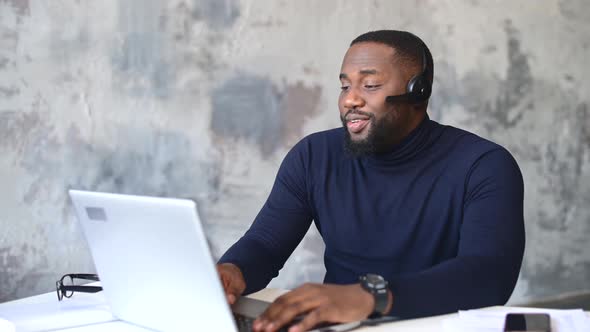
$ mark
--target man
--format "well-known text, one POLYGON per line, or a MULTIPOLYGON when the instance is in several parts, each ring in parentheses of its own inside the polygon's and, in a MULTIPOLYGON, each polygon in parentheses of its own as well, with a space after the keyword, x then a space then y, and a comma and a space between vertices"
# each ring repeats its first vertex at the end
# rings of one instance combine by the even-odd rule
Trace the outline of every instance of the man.
POLYGON ((523 180, 516 162, 505 148, 462 130, 439 124, 429 119, 426 112, 433 74, 432 56, 424 43, 408 31, 371 31, 353 40, 343 60, 340 77, 342 88, 338 104, 343 127, 313 134, 300 141, 286 156, 279 170, 271 194, 249 230, 219 261, 218 270, 231 304, 238 296, 263 289, 278 272, 314 221, 326 245, 324 257, 326 270, 324 284, 306 284, 278 298, 254 324, 256 331, 275 331, 301 313, 308 313, 302 321, 291 328, 290 332, 307 330, 319 322, 345 322, 363 319, 372 314, 385 314, 409 318, 446 313, 464 309, 504 304, 511 295, 518 276, 524 251, 523 180))

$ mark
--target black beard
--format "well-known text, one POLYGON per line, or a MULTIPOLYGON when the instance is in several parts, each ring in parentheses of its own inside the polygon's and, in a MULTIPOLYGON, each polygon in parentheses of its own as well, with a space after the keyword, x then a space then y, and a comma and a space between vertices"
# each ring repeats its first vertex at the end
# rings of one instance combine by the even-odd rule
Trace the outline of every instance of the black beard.
POLYGON ((354 157, 359 157, 380 154, 388 151, 391 147, 391 137, 395 130, 394 125, 387 116, 377 120, 373 114, 369 113, 354 111, 349 111, 341 120, 345 130, 344 145, 345 151, 354 157), (353 140, 347 127, 345 117, 351 113, 361 114, 369 117, 369 131, 366 138, 359 140, 353 140))

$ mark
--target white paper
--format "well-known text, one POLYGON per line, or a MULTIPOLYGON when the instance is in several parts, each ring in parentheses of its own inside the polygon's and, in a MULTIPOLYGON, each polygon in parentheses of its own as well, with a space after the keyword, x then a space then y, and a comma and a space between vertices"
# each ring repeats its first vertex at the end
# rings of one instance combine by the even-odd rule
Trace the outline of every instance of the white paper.
POLYGON ((92 325, 88 325, 83 327, 72 328, 72 329, 61 330, 61 332, 106 332, 104 331, 113 332, 153 332, 153 330, 146 329, 120 321, 113 321, 115 322, 110 322, 92 325))
POLYGON ((112 321, 116 318, 111 314, 110 308, 102 301, 80 297, 76 299, 72 298, 59 302, 57 300, 48 302, 15 304, 2 308, 0 315, 14 324, 15 330, 19 332, 41 331, 80 326, 112 321))
POLYGON ((567 310, 521 308, 506 308, 495 310, 474 310, 460 311, 458 316, 443 320, 442 324, 445 331, 450 332, 464 332, 468 331, 495 332, 502 332, 504 324, 505 317, 507 313, 546 313, 550 315, 552 332, 590 332, 590 319, 586 313, 581 309, 567 310))
POLYGON ((0 318, 0 332, 13 332, 15 331, 15 327, 13 323, 4 319, 0 318))

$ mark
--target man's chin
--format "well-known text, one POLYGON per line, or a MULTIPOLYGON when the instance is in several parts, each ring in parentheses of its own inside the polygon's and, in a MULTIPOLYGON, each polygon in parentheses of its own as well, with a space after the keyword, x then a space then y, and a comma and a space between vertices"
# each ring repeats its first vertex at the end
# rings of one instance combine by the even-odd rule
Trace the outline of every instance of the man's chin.
POLYGON ((369 135, 370 129, 370 125, 368 125, 359 132, 352 132, 351 130, 347 129, 350 139, 353 142, 361 142, 367 139, 369 135))
POLYGON ((371 155, 375 152, 373 146, 365 136, 365 138, 357 137, 355 138, 351 135, 346 135, 344 143, 345 150, 351 155, 355 157, 359 157, 364 156, 371 155))
POLYGON ((356 134, 349 132, 349 135, 351 143, 362 143, 366 141, 367 141, 367 136, 369 135, 361 133, 357 134, 356 134))

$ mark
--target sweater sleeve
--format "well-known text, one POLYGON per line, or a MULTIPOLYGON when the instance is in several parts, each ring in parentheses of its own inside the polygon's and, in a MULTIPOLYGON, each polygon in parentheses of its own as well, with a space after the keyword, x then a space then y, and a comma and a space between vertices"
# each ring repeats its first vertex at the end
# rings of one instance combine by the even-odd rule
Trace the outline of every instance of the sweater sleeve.
POLYGON ((245 295, 263 289, 274 278, 305 235, 311 224, 312 217, 307 188, 308 179, 305 164, 305 146, 303 141, 298 144, 287 154, 280 167, 270 194, 268 198, 249 229, 220 259, 219 263, 233 263, 240 268, 244 276, 246 283, 245 295))
POLYGON ((505 304, 509 298, 517 281, 523 257, 525 241, 523 209, 524 186, 522 176, 516 162, 506 150, 499 148, 485 154, 474 163, 466 180, 466 194, 463 204, 463 219, 460 232, 460 239, 457 256, 423 271, 401 275, 389 276, 390 288, 394 296, 392 315, 409 318, 441 314, 466 309, 505 304))

